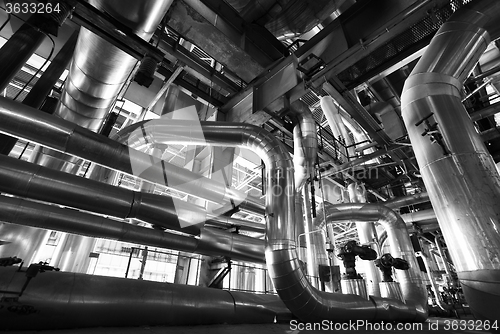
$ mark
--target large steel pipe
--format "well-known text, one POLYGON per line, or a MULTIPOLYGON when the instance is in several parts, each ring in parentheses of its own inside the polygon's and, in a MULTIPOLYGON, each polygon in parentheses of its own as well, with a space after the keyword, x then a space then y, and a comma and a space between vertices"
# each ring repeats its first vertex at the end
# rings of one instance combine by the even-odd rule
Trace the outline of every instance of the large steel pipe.
MULTIPOLYGON (((356 221, 356 228, 358 233, 358 237, 361 244, 373 247, 373 243, 377 243, 378 241, 377 233, 373 222, 362 222, 356 221)), ((368 294, 373 296, 380 297, 380 289, 379 285, 380 281, 380 271, 375 266, 374 262, 370 261, 365 266, 366 270, 367 290, 368 294)), ((360 183, 352 183, 347 186, 350 203, 366 203, 366 190, 360 183)), ((376 255, 380 256, 383 254, 378 254, 376 255)), ((378 249, 374 250, 378 252, 378 249)))
MULTIPOLYGON (((216 229, 207 228, 202 231, 200 237, 193 237, 165 232, 153 229, 125 223, 101 216, 48 204, 34 202, 19 198, 0 196, 0 222, 0 230, 3 240, 14 242, 23 243, 26 236, 13 233, 3 233, 7 223, 60 231, 85 236, 103 238, 143 245, 214 256, 225 256, 237 260, 260 263, 264 263, 264 241, 246 236, 230 233, 216 229)), ((23 253, 10 253, 2 256, 16 256, 23 258, 23 253)))
POLYGON ((382 203, 383 205, 392 209, 398 210, 402 207, 418 204, 428 202, 429 200, 429 196, 427 192, 422 192, 420 193, 416 193, 412 195, 401 197, 396 197, 387 201, 382 203))
POLYGON ((405 83, 402 99, 402 114, 431 201, 462 285, 465 296, 475 316, 481 319, 500 320, 500 312, 497 306, 500 302, 500 208, 498 204, 500 197, 500 178, 492 158, 474 127, 461 101, 463 83, 490 42, 500 36, 500 1, 477 0, 457 11, 440 29, 405 83))
MULTIPOLYGON (((183 325, 262 323, 273 324, 275 319, 288 320, 292 316, 277 296, 270 295, 260 295, 178 284, 167 284, 162 282, 142 281, 128 279, 50 271, 41 273, 31 280, 18 302, 7 302, 8 306, 0 309, 0 321, 4 330, 32 330, 69 329, 87 327, 113 327, 183 325)), ((26 273, 15 268, 0 268, 0 288, 4 297, 15 297, 15 295, 3 291, 20 291, 26 280, 26 273)))
POLYGON ((76 156, 133 176, 139 176, 137 170, 142 171, 148 169, 148 172, 140 176, 149 181, 166 185, 173 188, 208 200, 216 203, 225 204, 233 202, 255 212, 263 214, 264 210, 260 205, 246 200, 246 195, 232 188, 227 188, 224 184, 198 175, 185 169, 168 163, 134 149, 69 122, 53 116, 41 113, 37 110, 0 96, 0 132, 12 135, 47 147, 61 152, 76 156), (167 179, 165 175, 168 175, 168 183, 164 184, 167 179))
MULTIPOLYGON (((294 169, 290 156, 285 146, 271 134, 264 129, 248 124, 200 122, 204 139, 193 133, 193 123, 188 121, 160 120, 147 121, 140 131, 135 132, 131 139, 143 142, 143 133, 155 133, 155 141, 159 143, 181 143, 192 145, 204 145, 208 144, 226 146, 246 147, 257 153, 266 165, 266 263, 276 291, 290 310, 303 321, 341 321, 362 319, 374 321, 386 320, 411 321, 423 321, 426 317, 426 304, 425 291, 421 292, 418 286, 417 278, 409 274, 407 286, 416 289, 408 289, 406 295, 408 299, 406 304, 396 300, 373 298, 367 300, 355 295, 347 295, 331 294, 319 291, 310 285, 306 278, 298 258, 296 240, 295 202, 294 169)), ((400 240, 404 243, 394 243, 394 253, 398 256, 403 256, 411 261, 408 246, 403 242, 409 238, 404 223, 393 216, 390 209, 382 209, 378 206, 358 205, 366 208, 360 211, 371 217, 380 217, 381 223, 387 222, 388 233, 395 240, 400 240), (388 223, 392 218, 401 223, 392 225, 388 223)), ((347 212, 354 219, 367 219, 364 215, 358 216, 356 212, 362 208, 358 207, 347 212)))
POLYGON ((10 157, 0 156, 0 191, 14 195, 67 206, 120 218, 135 218, 151 224, 189 234, 196 235, 200 233, 200 225, 206 221, 206 215, 202 209, 187 203, 174 205, 172 197, 133 191, 123 188, 113 186, 33 164, 10 157))
MULTIPOLYGON (((136 63, 136 59, 83 27, 80 32, 69 74, 57 109, 55 114, 64 119, 69 120, 79 125, 95 131, 99 129, 113 103, 136 63)), ((151 37, 170 6, 173 0, 120 1, 90 0, 89 3, 98 9, 108 14, 118 21, 124 22, 131 32, 143 39, 147 40, 151 37)))
POLYGON ((294 120, 295 125, 293 129, 294 145, 294 157, 293 157, 295 172, 295 184, 297 191, 300 191, 303 187, 308 178, 312 178, 314 177, 318 148, 318 142, 315 121, 311 111, 305 102, 298 100, 290 104, 290 111, 294 120))
POLYGON ((399 271, 397 275, 405 301, 416 304, 417 311, 421 317, 425 317, 427 309, 427 296, 426 289, 422 282, 420 271, 406 225, 398 214, 392 210, 380 204, 362 203, 343 204, 335 205, 328 203, 325 207, 325 211, 327 222, 350 220, 356 220, 367 223, 377 221, 384 227, 391 248, 391 255, 404 259, 409 262, 410 268, 408 271, 399 271))

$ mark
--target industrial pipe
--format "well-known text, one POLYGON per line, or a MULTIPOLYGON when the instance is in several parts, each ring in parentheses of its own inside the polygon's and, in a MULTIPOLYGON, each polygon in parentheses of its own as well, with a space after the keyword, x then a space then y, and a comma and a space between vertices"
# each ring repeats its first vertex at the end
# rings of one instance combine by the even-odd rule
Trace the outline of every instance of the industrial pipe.
MULTIPOLYGON (((136 131, 135 140, 141 141, 142 133, 155 133, 157 143, 200 145, 213 145, 245 147, 257 153, 266 165, 266 263, 276 291, 290 310, 303 321, 320 321, 324 320, 341 321, 360 319, 375 321, 383 320, 422 321, 426 319, 426 292, 420 288, 421 283, 420 278, 412 271, 402 278, 403 291, 407 300, 407 305, 395 300, 379 299, 373 296, 370 301, 354 295, 329 294, 313 288, 307 280, 298 260, 295 230, 295 193, 293 164, 285 146, 266 130, 249 124, 200 122, 204 137, 201 141, 198 136, 192 136, 193 122, 185 121, 163 120, 159 119, 146 122, 142 131, 136 131)), ((391 240, 397 240, 392 246, 396 255, 408 259, 413 268, 417 267, 405 225, 392 210, 376 205, 349 204, 342 214, 355 219, 365 220, 369 217, 379 217, 382 224, 386 225, 391 240)))
POLYGON ((423 192, 401 197, 396 197, 382 203, 385 206, 389 208, 397 210, 398 209, 402 207, 418 204, 427 202, 429 201, 429 197, 428 193, 424 191, 425 192, 423 192))
POLYGON ((427 296, 425 286, 423 286, 419 268, 415 256, 411 241, 405 224, 397 213, 382 205, 376 204, 345 204, 333 205, 327 202, 325 208, 328 222, 346 220, 356 220, 365 222, 378 221, 384 228, 391 246, 391 254, 395 257, 401 258, 407 261, 410 265, 409 271, 398 272, 398 278, 405 300, 415 302, 418 306, 418 311, 421 317, 426 315, 427 296))
POLYGON ((315 167, 318 149, 318 141, 315 121, 311 111, 305 102, 298 100, 290 104, 290 111, 294 119, 293 138, 294 136, 294 151, 293 158, 295 173, 295 186, 298 192, 301 190, 308 179, 313 180, 315 173, 315 167))
POLYGON ((0 191, 14 195, 58 204, 120 218, 135 218, 160 227, 194 235, 198 235, 206 218, 205 212, 200 208, 188 203, 174 205, 172 197, 133 191, 109 185, 51 169, 6 156, 0 156, 0 191))
POLYGON ((154 183, 164 184, 167 174, 169 183, 165 185, 186 193, 190 194, 221 204, 227 204, 231 201, 253 212, 264 213, 264 208, 252 201, 246 200, 246 195, 232 188, 228 188, 223 184, 204 177, 180 167, 164 162, 142 152, 132 149, 125 145, 87 130, 72 123, 53 116, 41 113, 37 110, 0 96, 0 116, 2 120, 0 124, 0 132, 21 138, 61 152, 76 156, 133 176, 138 176, 138 171, 148 170, 148 173, 141 174, 142 178, 154 183), (158 162, 153 165, 152 161, 158 162))
MULTIPOLYGON (((225 256, 237 260, 259 263, 264 263, 264 240, 257 239, 212 228, 205 228, 198 237, 193 237, 165 232, 158 230, 125 223, 112 219, 72 209, 30 201, 19 198, 0 196, 0 222, 60 231, 90 237, 104 238, 143 245, 214 256, 225 256)), ((23 243, 26 236, 10 233, 2 233, 2 239, 18 243, 23 243)), ((0 231, 3 232, 5 224, 0 224, 0 231)), ((15 255, 22 258, 22 254, 12 254, 8 256, 15 255)))
POLYGON ((474 127, 461 101, 463 83, 490 42, 500 36, 500 1, 476 0, 458 10, 440 29, 406 81, 402 97, 402 114, 429 196, 454 263, 467 301, 474 315, 479 319, 500 320, 500 313, 496 305, 500 305, 500 225, 499 221, 500 179, 494 161, 474 127))
MULTIPOLYGON (((363 222, 357 221, 355 222, 359 240, 362 245, 366 245, 370 247, 374 244, 378 243, 377 233, 373 222, 363 222)), ((380 297, 380 290, 379 283, 381 282, 379 271, 375 266, 375 262, 371 261, 365 265, 366 270, 367 290, 368 294, 373 296, 380 297)), ((350 203, 366 203, 366 191, 363 185, 358 183, 350 183, 347 188, 350 203)), ((381 256, 381 254, 377 254, 377 256, 381 256)))
MULTIPOLYGON (((21 297, 16 301, 3 302, 7 307, 0 308, 0 320, 4 330, 32 330, 69 329, 87 327, 120 327, 159 326, 257 323, 273 324, 276 320, 282 321, 291 319, 290 313, 276 295, 261 295, 179 284, 80 274, 65 272, 46 271, 39 273, 30 281, 21 297)), ((0 268, 0 288, 3 296, 16 298, 26 280, 26 271, 14 267, 0 268)))
POLYGON ((353 143, 345 125, 342 120, 342 116, 340 114, 339 109, 336 105, 332 97, 328 96, 325 96, 320 99, 320 103, 322 111, 326 118, 329 126, 337 140, 342 141, 339 139, 343 139, 343 143, 342 143, 345 149, 343 153, 345 156, 345 162, 349 162, 350 158, 355 156, 355 153, 353 143))

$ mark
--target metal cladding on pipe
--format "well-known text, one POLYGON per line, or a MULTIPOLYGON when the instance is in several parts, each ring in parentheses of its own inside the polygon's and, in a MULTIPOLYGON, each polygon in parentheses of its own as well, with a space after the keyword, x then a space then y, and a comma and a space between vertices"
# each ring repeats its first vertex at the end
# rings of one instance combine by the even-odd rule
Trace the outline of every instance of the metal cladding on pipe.
MULTIPOLYGON (((339 109, 335 104, 333 98, 329 96, 325 96, 320 99, 321 108, 334 135, 338 140, 343 139, 343 143, 345 146, 349 146, 353 144, 350 136, 340 114, 339 109)), ((350 147, 345 149, 346 161, 348 161, 350 157, 354 157, 355 155, 354 147, 350 147)))
POLYGON ((409 262, 411 268, 407 271, 402 271, 398 272, 398 278, 404 298, 410 308, 413 302, 417 318, 421 320, 425 319, 427 315, 427 296, 426 289, 422 282, 420 271, 406 225, 397 213, 382 205, 376 204, 345 204, 333 205, 328 202, 325 209, 326 213, 327 221, 356 220, 367 222, 374 221, 378 221, 384 228, 391 246, 391 255, 404 259, 409 262))
POLYGON ((427 192, 423 192, 419 193, 416 193, 412 195, 401 197, 397 197, 389 200, 382 203, 383 205, 392 209, 398 209, 402 207, 418 204, 428 202, 429 200, 429 196, 427 192))
MULTIPOLYGON (((83 27, 80 32, 69 74, 57 109, 55 114, 62 118, 94 131, 98 131, 125 81, 131 72, 136 63, 136 59, 83 27)), ((170 6, 174 0, 117 1, 92 0, 88 2, 98 9, 110 15, 115 19, 124 23, 134 34, 147 41, 152 35, 170 6)))
MULTIPOLYGON (((190 121, 160 120, 149 121, 144 127, 153 127, 147 130, 157 135, 156 142, 173 143, 180 142, 195 145, 215 145, 245 147, 257 153, 266 165, 266 210, 267 214, 266 229, 266 263, 276 291, 293 314, 303 321, 342 321, 358 319, 373 320, 423 321, 426 317, 426 296, 425 289, 421 292, 419 278, 409 274, 401 280, 406 284, 405 294, 407 305, 395 300, 386 300, 373 297, 370 301, 354 295, 331 294, 319 291, 311 286, 300 266, 296 247, 294 199, 295 195, 293 163, 285 146, 271 134, 262 128, 248 124, 200 122, 204 137, 202 141, 196 136, 192 137, 193 125, 190 121)), ((410 241, 407 246, 404 241, 409 239, 405 225, 394 212, 381 206, 368 204, 348 206, 358 208, 347 212, 354 219, 364 219, 368 217, 380 217, 380 221, 386 226, 392 239, 403 241, 402 245, 394 243, 394 253, 409 260, 416 267, 416 260, 404 255, 413 252, 410 241), (398 223, 390 225, 393 220, 398 223)))
POLYGON ((421 167, 421 174, 462 285, 465 296, 472 312, 479 319, 499 320, 500 288, 500 208, 498 204, 500 197, 500 178, 492 158, 474 127, 461 101, 462 84, 491 40, 500 36, 500 2, 477 0, 457 11, 440 29, 405 83, 402 98, 402 114, 418 163, 421 167), (438 141, 437 145, 427 136, 421 135, 429 127, 436 128, 437 132, 433 135, 438 141))
POLYGON ((186 233, 196 235, 200 233, 200 224, 207 220, 206 214, 202 209, 187 203, 174 206, 172 198, 168 196, 158 195, 134 191, 109 185, 77 176, 36 165, 13 158, 0 155, 0 174, 2 181, 0 185, 0 191, 14 195, 49 202, 121 218, 136 218, 151 224, 186 233), (199 222, 195 226, 194 221, 199 222))
MULTIPOLYGON (((378 297, 381 297, 379 284, 381 280, 380 277, 380 271, 375 266, 374 262, 370 261, 365 265, 366 271, 366 282, 368 294, 378 297)), ((378 241, 378 240, 374 222, 360 222, 356 221, 356 227, 360 243, 372 247, 373 243, 378 241)), ((366 203, 366 189, 362 184, 356 183, 352 183, 347 186, 350 203, 366 203)), ((377 255, 381 257, 381 254, 377 255)))
POLYGON ((154 157, 136 150, 105 137, 54 116, 41 113, 37 110, 0 96, 0 116, 2 120, 0 124, 0 131, 47 147, 55 150, 79 157, 134 176, 133 166, 142 166, 149 171, 140 176, 149 181, 164 184, 165 179, 164 175, 168 174, 169 186, 181 191, 195 195, 221 204, 233 201, 239 203, 247 209, 253 212, 264 213, 264 209, 258 204, 245 200, 245 195, 228 188, 224 184, 200 176, 183 168, 164 162, 151 165, 151 161, 155 161, 154 157))
POLYGON ((300 191, 309 177, 314 177, 316 160, 318 151, 318 141, 315 121, 311 111, 305 102, 298 100, 290 104, 290 111, 295 119, 295 125, 293 130, 294 142, 294 157, 293 157, 295 172, 295 186, 298 192, 300 191))
MULTIPOLYGON (((141 173, 140 177, 145 178, 150 181, 155 183, 164 184, 175 189, 221 204, 226 204, 233 203, 242 209, 256 214, 265 215, 265 207, 258 202, 248 197, 245 193, 234 188, 229 188, 224 184, 208 178, 201 176, 186 169, 168 163, 157 158, 152 158, 147 162, 152 165, 151 161, 155 161, 156 166, 151 166, 147 168, 151 172, 141 173), (161 166, 160 170, 154 169, 161 166)), ((129 154, 131 161, 131 167, 141 165, 134 160, 142 160, 141 156, 136 154, 136 150, 141 151, 150 144, 154 144, 156 139, 155 134, 150 131, 144 130, 144 126, 148 121, 142 121, 131 125, 121 130, 111 138, 118 143, 126 144, 130 149, 129 154)), ((96 167, 91 178, 108 183, 113 179, 114 175, 113 171, 100 167, 96 167)), ((139 166, 138 170, 142 170, 139 166)))
MULTIPOLYGON (((144 245, 215 256, 226 256, 236 260, 264 263, 264 244, 262 240, 235 234, 216 229, 204 228, 199 238, 169 233, 153 229, 125 223, 115 220, 67 208, 61 208, 57 206, 34 202, 18 198, 0 196, 0 221, 15 224, 65 232, 91 237, 103 238, 144 245)), ((3 239, 10 240, 17 235, 3 235, 3 239)), ((21 254, 11 254, 10 256, 21 254)), ((2 227, 0 223, 0 232, 2 227)))
POLYGON ((401 214, 401 217, 405 223, 409 224, 418 223, 424 221, 437 221, 436 218, 436 214, 434 210, 432 209, 428 209, 426 210, 422 210, 404 214, 401 214))
MULTIPOLYGON (((192 325, 251 323, 265 323, 272 324, 276 318, 288 321, 292 316, 277 296, 269 295, 259 295, 179 284, 167 284, 163 282, 141 281, 129 279, 60 272, 48 271, 39 274, 31 280, 17 305, 29 306, 35 311, 30 313, 13 312, 11 308, 4 307, 0 311, 0 317, 3 329, 12 330, 30 330, 67 329, 89 327, 104 327, 192 325)), ((26 280, 26 273, 14 267, 0 268, 0 289, 4 291, 19 291, 26 280)))

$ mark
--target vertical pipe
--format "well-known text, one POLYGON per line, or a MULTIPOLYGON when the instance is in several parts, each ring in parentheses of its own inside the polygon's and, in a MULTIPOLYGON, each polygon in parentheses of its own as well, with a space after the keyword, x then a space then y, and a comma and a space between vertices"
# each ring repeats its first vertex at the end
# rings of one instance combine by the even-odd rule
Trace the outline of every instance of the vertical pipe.
MULTIPOLYGON (((380 273, 375 266, 374 261, 365 261, 366 275, 366 282, 368 295, 380 297, 380 289, 379 285, 380 281, 380 273)), ((356 221, 356 227, 360 243, 363 245, 368 245, 372 248, 373 243, 378 241, 378 240, 374 222, 362 222, 356 221)), ((356 183, 350 183, 348 187, 349 198, 351 203, 366 203, 366 196, 364 187, 360 184, 356 183)), ((376 249, 377 253, 380 250, 376 249)), ((379 257, 382 254, 378 254, 379 257)))
POLYGON ((454 14, 439 30, 405 83, 402 98, 402 115, 432 204, 462 285, 465 297, 474 315, 479 319, 500 320, 500 312, 497 306, 500 302, 500 209, 500 178, 493 159, 482 141, 461 102, 463 83, 490 42, 500 36, 500 1, 476 0, 465 6, 454 14))

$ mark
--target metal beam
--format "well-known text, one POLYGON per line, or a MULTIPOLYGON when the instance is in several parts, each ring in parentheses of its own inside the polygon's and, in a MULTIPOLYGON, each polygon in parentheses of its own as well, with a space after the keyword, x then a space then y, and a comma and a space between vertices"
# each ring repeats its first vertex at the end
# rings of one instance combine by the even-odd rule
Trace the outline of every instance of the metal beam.
MULTIPOLYGON (((246 82, 250 82, 259 74, 264 70, 264 66, 249 55, 245 50, 241 48, 241 36, 236 32, 229 37, 218 29, 212 22, 216 22, 216 15, 200 2, 195 2, 188 0, 177 0, 172 5, 167 15, 167 24, 184 38, 192 42, 203 50, 218 62, 222 64, 233 72, 246 82), (240 39, 237 43, 235 39, 240 39)), ((226 25, 225 28, 230 29, 226 25)))

